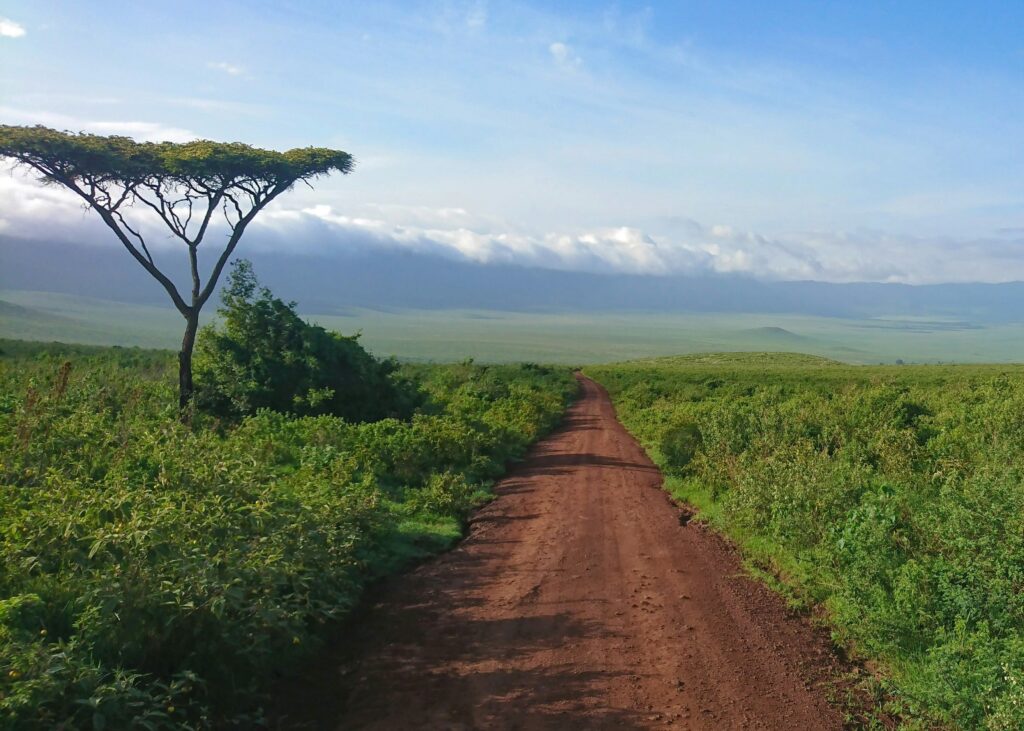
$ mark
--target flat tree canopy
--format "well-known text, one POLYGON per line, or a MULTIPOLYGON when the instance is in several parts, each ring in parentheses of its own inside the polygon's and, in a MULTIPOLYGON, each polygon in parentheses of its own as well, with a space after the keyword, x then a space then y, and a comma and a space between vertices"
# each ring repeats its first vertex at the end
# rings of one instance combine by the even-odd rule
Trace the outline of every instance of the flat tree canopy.
POLYGON ((240 143, 221 143, 204 140, 182 143, 140 143, 126 137, 64 132, 40 126, 29 127, 0 125, 0 155, 36 171, 44 184, 59 184, 74 192, 101 217, 131 255, 162 285, 187 323, 180 356, 180 401, 184 409, 192 395, 191 358, 199 312, 213 293, 221 273, 250 221, 268 204, 299 181, 305 181, 337 171, 347 175, 355 165, 351 154, 338 150, 310 147, 280 152, 256 148, 240 143), (184 296, 172 280, 157 266, 140 225, 125 218, 126 210, 138 206, 155 216, 187 247, 191 277, 191 290, 184 296), (204 284, 199 268, 198 250, 215 216, 222 215, 229 229, 227 240, 204 284))

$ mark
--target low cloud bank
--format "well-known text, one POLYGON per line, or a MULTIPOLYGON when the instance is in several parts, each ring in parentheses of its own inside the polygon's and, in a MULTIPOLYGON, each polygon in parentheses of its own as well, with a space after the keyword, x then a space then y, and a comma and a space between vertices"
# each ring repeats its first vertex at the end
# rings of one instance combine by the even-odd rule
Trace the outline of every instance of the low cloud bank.
MULTIPOLYGON (((828 282, 897 282, 915 284, 947 282, 1000 282, 1024 280, 1024 232, 1012 229, 973 239, 949 237, 919 237, 873 232, 800 232, 785 236, 768 236, 722 224, 707 225, 688 219, 674 219, 647 230, 628 226, 564 232, 535 232, 476 217, 464 209, 377 205, 356 206, 351 213, 343 213, 324 203, 289 208, 286 202, 264 212, 251 227, 244 245, 259 250, 287 250, 320 253, 345 250, 396 249, 485 264, 508 264, 564 271, 660 275, 741 274, 768 280, 812 280, 828 282)), ((0 233, 23 238, 79 241, 86 244, 112 245, 112 238, 94 214, 84 210, 71 194, 58 188, 42 186, 15 172, 0 177, 0 233)), ((154 247, 177 245, 162 229, 148 229, 154 247)), ((219 232, 212 229, 207 239, 212 243, 219 232)))

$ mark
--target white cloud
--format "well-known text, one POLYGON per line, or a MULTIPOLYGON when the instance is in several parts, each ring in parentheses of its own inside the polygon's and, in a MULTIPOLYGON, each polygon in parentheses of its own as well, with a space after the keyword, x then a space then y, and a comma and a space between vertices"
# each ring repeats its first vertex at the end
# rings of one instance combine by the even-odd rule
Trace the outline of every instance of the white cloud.
POLYGON ((186 129, 168 126, 157 123, 130 121, 126 122, 112 121, 88 122, 82 130, 102 134, 121 135, 130 137, 138 141, 152 141, 185 142, 197 139, 197 135, 186 129))
POLYGON ((211 62, 207 63, 207 67, 213 69, 221 71, 232 76, 239 76, 243 74, 245 70, 242 66, 221 61, 222 62, 211 62))
POLYGON ((131 121, 103 121, 89 120, 53 112, 25 110, 0 106, 0 113, 7 123, 31 125, 40 124, 59 129, 97 134, 129 136, 137 141, 152 142, 160 141, 183 142, 197 139, 198 135, 187 129, 153 122, 131 121))
POLYGON ((5 234, 32 239, 48 239, 78 241, 82 240, 89 241, 98 240, 101 235, 102 222, 97 218, 94 222, 83 208, 81 200, 71 192, 59 186, 44 185, 29 179, 29 174, 23 171, 10 174, 0 166, 0 199, 4 202, 0 210, 0 228, 5 234))
POLYGON ((919 284, 960 281, 1024 281, 1024 236, 970 239, 950 237, 918 237, 867 231, 843 232, 802 232, 773 237, 720 224, 705 226, 691 220, 680 221, 665 233, 654 233, 633 227, 599 228, 569 232, 531 233, 476 220, 461 208, 371 206, 367 215, 337 213, 327 204, 295 209, 278 208, 257 219, 257 229, 279 241, 302 242, 317 248, 373 247, 396 248, 489 264, 509 264, 562 270, 659 275, 715 273, 737 273, 765 279, 844 282, 869 281, 919 284))
POLYGON ((4 17, 0 17, 0 37, 18 38, 26 35, 26 29, 20 24, 14 21, 4 17))
POLYGON ((438 229, 469 228, 479 230, 504 229, 502 222, 494 220, 486 220, 479 216, 472 214, 463 207, 434 207, 422 205, 368 204, 363 206, 366 210, 369 217, 386 220, 397 226, 426 229, 438 229))
MULTIPOLYGON (((674 219, 657 232, 629 226, 538 232, 520 230, 496 220, 480 218, 461 207, 363 205, 340 213, 327 203, 299 207, 273 206, 257 218, 247 237, 247 245, 257 249, 295 248, 316 251, 339 249, 396 249, 486 264, 509 264, 559 270, 659 275, 728 273, 749 275, 760 279, 844 282, 866 281, 920 284, 947 282, 995 282, 1024 280, 1024 232, 1009 231, 978 238, 898 235, 874 231, 804 231, 774 237, 724 224, 704 225, 689 219, 674 219)), ((0 175, 0 228, 4 234, 32 239, 69 240, 101 245, 117 245, 108 230, 74 195, 57 186, 42 186, 21 172, 0 175)), ((143 226, 154 250, 179 246, 145 211, 139 211, 134 222, 143 226)), ((209 234, 211 242, 224 234, 225 227, 219 220, 209 234)))
POLYGON ((567 44, 560 42, 552 42, 548 48, 549 52, 557 67, 564 71, 575 71, 582 67, 582 60, 567 44))

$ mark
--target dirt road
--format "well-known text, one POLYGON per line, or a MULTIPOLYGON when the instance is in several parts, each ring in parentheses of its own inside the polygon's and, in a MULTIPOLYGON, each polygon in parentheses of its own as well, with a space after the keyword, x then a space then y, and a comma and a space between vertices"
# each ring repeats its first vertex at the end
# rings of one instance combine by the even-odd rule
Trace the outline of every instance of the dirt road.
POLYGON ((824 638, 786 611, 782 601, 759 584, 743 577, 736 556, 724 541, 695 523, 681 525, 680 512, 660 489, 661 474, 619 423, 602 387, 584 378, 582 397, 569 412, 562 428, 541 443, 497 488, 498 498, 475 516, 468 538, 456 549, 378 591, 375 605, 345 633, 355 641, 340 650, 288 700, 290 718, 281 728, 366 729, 833 729, 842 727, 838 713, 826 703, 824 685, 834 662, 824 638))

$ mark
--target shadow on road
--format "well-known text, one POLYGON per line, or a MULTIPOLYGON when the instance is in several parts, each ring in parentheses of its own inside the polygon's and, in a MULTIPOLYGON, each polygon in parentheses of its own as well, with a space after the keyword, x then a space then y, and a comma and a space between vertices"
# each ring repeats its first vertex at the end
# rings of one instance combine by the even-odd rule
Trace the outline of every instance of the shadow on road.
MULTIPOLYGON (((486 728, 567 729, 576 715, 587 715, 588 728, 629 729, 649 728, 635 711, 607 706, 607 685, 622 674, 580 670, 575 665, 544 665, 542 654, 595 637, 611 638, 607 627, 580 621, 564 612, 495 618, 473 617, 473 610, 484 605, 484 584, 492 584, 495 578, 484 570, 500 547, 484 547, 487 541, 480 541, 472 552, 457 549, 419 571, 380 586, 367 599, 363 613, 340 629, 333 645, 300 676, 283 680, 278 687, 278 701, 271 713, 271 729, 471 729, 486 728), (418 719, 414 726, 404 725, 412 715, 418 719)), ((530 602, 529 595, 516 601, 530 602)))

